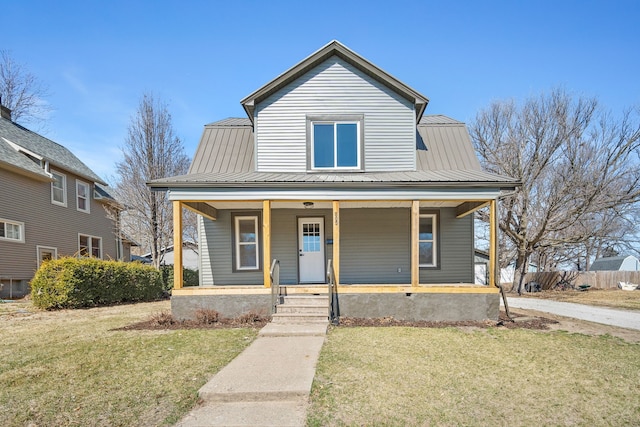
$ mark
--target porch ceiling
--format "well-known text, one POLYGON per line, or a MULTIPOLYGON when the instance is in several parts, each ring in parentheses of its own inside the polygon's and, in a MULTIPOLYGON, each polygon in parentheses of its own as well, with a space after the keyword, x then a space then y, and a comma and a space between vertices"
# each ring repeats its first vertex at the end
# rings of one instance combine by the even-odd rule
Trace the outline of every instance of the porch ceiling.
MULTIPOLYGON (((374 200, 370 201, 340 201, 340 209, 373 208, 411 208, 411 201, 391 201, 374 200)), ((332 209, 332 201, 315 201, 311 199, 307 201, 272 201, 271 209, 305 209, 309 210, 318 209, 332 209), (305 206, 305 202, 310 202, 314 204, 309 207, 305 206)), ((208 202, 201 202, 219 210, 246 209, 257 210, 262 209, 263 205, 260 201, 210 201, 208 202)), ((434 208, 455 207, 463 203, 463 201, 421 201, 419 206, 427 208, 434 208)))

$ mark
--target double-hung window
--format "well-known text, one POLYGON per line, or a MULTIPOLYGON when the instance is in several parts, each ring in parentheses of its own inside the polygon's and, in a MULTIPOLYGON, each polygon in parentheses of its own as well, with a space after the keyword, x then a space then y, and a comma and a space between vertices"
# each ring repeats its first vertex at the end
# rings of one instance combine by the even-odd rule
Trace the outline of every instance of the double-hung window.
POLYGON ((77 210, 83 212, 90 213, 90 185, 82 181, 76 180, 76 202, 77 210))
POLYGON ((235 258, 234 262, 236 270, 259 270, 260 266, 260 261, 259 256, 260 252, 259 247, 259 217, 256 215, 236 215, 234 218, 234 246, 235 258))
POLYGON ((437 267, 437 214, 420 214, 419 223, 419 234, 418 238, 419 246, 419 267, 437 267))
POLYGON ((102 239, 99 237, 87 235, 79 234, 79 255, 83 257, 87 257, 102 258, 102 239))
POLYGON ((310 154, 309 165, 310 170, 362 170, 362 132, 363 116, 318 116, 316 117, 308 117, 309 149, 310 154))
POLYGON ((20 222, 2 219, 0 217, 0 240, 4 240, 17 242, 24 243, 25 240, 24 235, 24 223, 20 222))
POLYGON ((66 177, 65 175, 55 171, 51 171, 51 173, 53 180, 51 184, 51 200, 52 204, 63 206, 67 207, 66 184, 66 177))

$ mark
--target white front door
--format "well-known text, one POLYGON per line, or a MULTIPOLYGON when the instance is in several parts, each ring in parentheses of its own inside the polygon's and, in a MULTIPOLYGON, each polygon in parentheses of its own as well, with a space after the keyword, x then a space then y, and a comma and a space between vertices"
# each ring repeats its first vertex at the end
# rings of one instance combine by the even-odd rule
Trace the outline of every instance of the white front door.
POLYGON ((298 218, 298 228, 299 240, 298 245, 299 253, 299 279, 300 283, 325 283, 324 263, 325 259, 324 252, 324 217, 318 217, 316 218, 298 218))

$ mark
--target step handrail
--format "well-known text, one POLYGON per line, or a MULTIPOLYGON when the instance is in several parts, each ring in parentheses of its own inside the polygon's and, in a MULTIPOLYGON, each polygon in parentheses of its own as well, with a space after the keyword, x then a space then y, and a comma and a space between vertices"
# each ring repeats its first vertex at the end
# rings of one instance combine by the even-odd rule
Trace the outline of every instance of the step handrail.
POLYGON ((327 269, 326 273, 327 277, 328 293, 328 312, 329 322, 333 324, 337 325, 339 319, 337 303, 337 288, 335 282, 335 273, 332 262, 332 259, 329 259, 327 263, 327 269))
POLYGON ((270 270, 271 288, 271 314, 276 313, 276 308, 279 303, 280 305, 280 263, 278 259, 273 259, 270 270))

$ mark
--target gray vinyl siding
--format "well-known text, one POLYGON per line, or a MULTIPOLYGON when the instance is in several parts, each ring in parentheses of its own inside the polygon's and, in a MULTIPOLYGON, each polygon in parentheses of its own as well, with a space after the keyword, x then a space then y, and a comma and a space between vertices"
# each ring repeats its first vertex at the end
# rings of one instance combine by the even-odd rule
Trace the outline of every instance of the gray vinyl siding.
POLYGON ((0 240, 0 277, 9 276, 17 280, 31 279, 37 267, 37 246, 56 247, 58 256, 73 255, 78 252, 78 233, 94 236, 102 238, 102 254, 105 259, 111 258, 116 259, 116 242, 112 221, 106 217, 103 205, 91 198, 90 214, 77 211, 75 195, 76 178, 89 182, 67 171, 58 170, 66 175, 67 197, 67 207, 51 204, 51 183, 34 180, 0 168, 0 218, 17 221, 24 223, 25 243, 0 240))
MULTIPOLYGON (((231 248, 233 244, 231 216, 234 211, 219 210, 217 221, 202 219, 200 239, 201 256, 201 284, 205 286, 210 285, 250 285, 261 284, 263 280, 263 272, 233 272, 233 257, 231 248)), ((282 284, 298 284, 298 246, 297 217, 325 217, 325 239, 331 239, 331 211, 318 209, 311 211, 303 209, 272 210, 272 243, 271 247, 272 257, 280 261, 280 280, 282 284)), ((331 249, 331 245, 325 245, 325 256, 331 249)), ((243 209, 236 212, 249 212, 243 209)))
POLYGON ((440 230, 438 239, 440 247, 438 264, 439 268, 435 269, 428 268, 420 270, 420 284, 470 283, 474 283, 474 242, 473 215, 468 215, 460 219, 456 219, 456 208, 451 208, 439 209, 439 222, 440 230))
POLYGON ((393 209, 341 209, 340 214, 341 221, 340 262, 340 284, 407 284, 411 282, 410 267, 410 210, 405 208, 393 209), (398 268, 402 269, 399 274, 398 268))
POLYGON ((367 171, 400 171, 415 170, 415 152, 416 124, 413 104, 390 89, 334 55, 311 71, 265 99, 257 106, 255 115, 256 171, 274 171, 305 172, 307 163, 306 142, 306 115, 344 115, 353 114, 364 115, 364 166, 367 171))
MULTIPOLYGON (((410 209, 404 208, 372 209, 341 209, 340 280, 342 284, 409 284, 411 279, 410 272, 410 209)), ((420 280, 422 284, 473 283, 473 228, 472 215, 456 220, 454 208, 438 209, 440 231, 439 235, 440 253, 439 267, 435 269, 421 269, 420 280)), ((232 238, 231 211, 218 211, 218 221, 202 220, 201 237, 202 268, 201 285, 239 285, 262 284, 263 272, 234 272, 232 266, 232 238)), ((331 210, 279 209, 272 211, 272 257, 280 260, 280 276, 282 284, 298 284, 298 266, 297 217, 325 217, 325 240, 332 239, 331 210)), ((325 242, 325 263, 332 255, 332 245, 325 242)))

